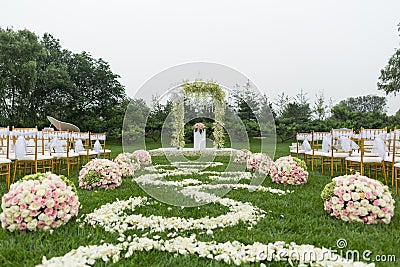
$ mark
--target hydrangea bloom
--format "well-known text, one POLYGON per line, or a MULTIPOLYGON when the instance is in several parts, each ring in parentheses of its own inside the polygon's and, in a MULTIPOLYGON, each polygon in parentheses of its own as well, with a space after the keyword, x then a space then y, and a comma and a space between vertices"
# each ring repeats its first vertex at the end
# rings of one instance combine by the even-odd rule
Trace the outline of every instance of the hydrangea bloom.
POLYGON ((72 217, 77 216, 80 204, 75 187, 71 181, 64 177, 49 172, 42 174, 42 173, 26 176, 19 181, 11 185, 9 192, 2 197, 2 211, 0 218, 3 228, 10 231, 21 230, 37 231, 38 230, 49 230, 65 224, 70 221, 72 217))
POLYGON ((83 166, 79 174, 79 187, 86 189, 92 189, 97 187, 104 188, 114 188, 120 186, 122 182, 122 173, 118 165, 114 162, 110 160, 106 159, 93 159, 83 166))
POLYGON ((332 182, 326 185, 321 195, 324 200, 324 209, 332 216, 339 218, 345 221, 354 222, 362 222, 368 224, 384 223, 389 224, 394 214, 394 201, 388 187, 377 181, 357 173, 355 174, 336 177, 332 179, 332 182))

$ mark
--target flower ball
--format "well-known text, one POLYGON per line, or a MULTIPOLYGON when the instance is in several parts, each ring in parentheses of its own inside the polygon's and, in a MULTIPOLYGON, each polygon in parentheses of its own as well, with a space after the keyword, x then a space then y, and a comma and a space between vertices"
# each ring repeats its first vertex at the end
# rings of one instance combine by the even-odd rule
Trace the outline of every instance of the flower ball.
POLYGON ((12 232, 17 230, 24 231, 50 230, 61 226, 69 222, 71 218, 78 215, 80 203, 78 197, 74 184, 65 177, 48 172, 31 175, 26 176, 19 181, 11 185, 9 191, 2 198, 2 212, 0 215, 0 220, 3 228, 12 232))
POLYGON ((271 166, 270 171, 270 175, 272 179, 272 182, 279 183, 286 185, 300 185, 308 183, 308 174, 306 164, 304 161, 292 156, 285 156, 287 157, 282 157, 276 160, 271 166))
POLYGON ((122 173, 117 163, 107 159, 94 159, 85 164, 79 173, 79 186, 84 189, 88 189, 90 190, 96 188, 96 187, 108 189, 109 188, 114 188, 120 186, 122 183, 122 173))
POLYGON ((331 183, 327 184, 322 192, 321 196, 324 201, 324 209, 332 216, 348 222, 360 222, 368 224, 375 224, 382 223, 389 224, 394 214, 394 202, 389 188, 378 181, 356 173, 357 174, 341 176, 333 178, 331 183))
POLYGON ((149 152, 145 150, 137 150, 132 153, 132 156, 136 157, 141 165, 148 165, 152 163, 152 161, 151 156, 149 152))
POLYGON ((132 153, 120 153, 114 160, 115 163, 117 163, 122 173, 122 176, 133 176, 135 171, 139 169, 140 169, 140 164, 137 158, 132 155, 132 153))
POLYGON ((252 153, 254 154, 250 154, 247 160, 247 169, 251 171, 257 171, 259 168, 261 162, 266 161, 271 161, 271 159, 269 157, 262 153, 252 153))
POLYGON ((243 149, 241 150, 240 150, 235 153, 234 162, 237 163, 241 164, 243 163, 247 163, 248 158, 249 158, 252 153, 250 151, 243 149))

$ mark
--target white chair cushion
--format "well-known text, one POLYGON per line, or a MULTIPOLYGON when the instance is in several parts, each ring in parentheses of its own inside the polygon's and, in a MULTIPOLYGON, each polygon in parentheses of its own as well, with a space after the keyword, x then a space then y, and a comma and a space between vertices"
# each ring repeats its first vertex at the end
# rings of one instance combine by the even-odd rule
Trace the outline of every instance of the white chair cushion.
MULTIPOLYGON (((55 158, 67 158, 67 153, 52 153, 52 156, 55 158)), ((79 155, 78 153, 70 152, 69 151, 68 156, 69 158, 74 157, 78 157, 79 155)))
MULTIPOLYGON (((100 154, 109 153, 111 153, 111 150, 107 149, 104 150, 104 149, 100 151, 100 154)), ((300 151, 299 152, 300 154, 300 151)))
POLYGON ((90 155, 88 156, 94 155, 98 155, 99 153, 93 150, 88 150, 90 151, 80 151, 78 154, 81 156, 85 156, 90 155))
MULTIPOLYGON (((393 156, 391 155, 387 156, 386 156, 384 161, 387 162, 393 162, 393 156)), ((400 156, 395 156, 394 162, 400 162, 400 156)))
MULTIPOLYGON (((33 161, 35 160, 35 156, 33 155, 28 155, 20 159, 17 160, 19 161, 33 161)), ((38 155, 37 158, 37 160, 49 160, 53 159, 53 157, 48 155, 38 155)))
MULTIPOLYGON (((382 161, 382 159, 378 157, 364 157, 363 160, 364 163, 381 163, 382 161)), ((361 157, 356 157, 350 156, 352 157, 346 157, 346 161, 359 162, 361 162, 361 157)))
MULTIPOLYGON (((314 152, 314 156, 324 156, 324 152, 325 153, 327 152, 316 150, 314 152)), ((305 154, 308 155, 313 155, 313 151, 306 151, 305 154)))
POLYGON ((7 164, 11 163, 11 160, 9 159, 4 158, 0 158, 0 164, 7 164))
POLYGON ((400 168, 400 163, 396 163, 394 166, 394 167, 399 168, 400 168))

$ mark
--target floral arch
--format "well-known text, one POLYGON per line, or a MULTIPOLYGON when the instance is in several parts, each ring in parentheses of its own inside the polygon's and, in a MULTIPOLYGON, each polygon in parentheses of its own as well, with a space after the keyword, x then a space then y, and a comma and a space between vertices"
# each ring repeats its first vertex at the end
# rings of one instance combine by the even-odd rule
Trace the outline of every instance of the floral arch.
POLYGON ((223 120, 225 112, 225 93, 218 84, 214 82, 195 81, 193 82, 186 82, 180 86, 183 90, 184 97, 182 101, 175 104, 172 110, 173 127, 171 139, 171 146, 181 148, 183 148, 185 144, 184 137, 184 99, 188 97, 194 97, 199 98, 212 96, 214 104, 214 112, 215 114, 213 126, 214 147, 219 148, 223 148, 225 136, 223 126, 223 120))

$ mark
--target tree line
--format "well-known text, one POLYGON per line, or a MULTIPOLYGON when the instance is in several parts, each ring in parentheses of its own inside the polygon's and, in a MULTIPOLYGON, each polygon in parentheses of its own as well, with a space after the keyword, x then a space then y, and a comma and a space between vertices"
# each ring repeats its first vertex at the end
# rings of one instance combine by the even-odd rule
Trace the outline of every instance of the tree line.
MULTIPOLYGON (((47 33, 40 37, 28 30, 15 31, 11 28, 4 29, 0 28, 0 126, 37 127, 41 128, 49 126, 48 115, 79 126, 83 131, 106 132, 120 139, 125 112, 129 104, 136 112, 129 116, 148 117, 145 127, 145 135, 157 142, 160 138, 162 127, 173 106, 171 102, 162 104, 155 99, 150 107, 142 99, 130 99, 126 95, 124 86, 118 81, 119 75, 112 72, 109 64, 103 59, 95 59, 88 52, 74 53, 62 47, 59 40, 47 33)), ((283 142, 294 138, 296 132, 327 131, 333 128, 351 128, 358 131, 360 127, 371 128, 400 128, 400 110, 390 116, 386 114, 386 97, 371 95, 348 98, 335 105, 320 92, 312 104, 304 91, 293 97, 283 93, 276 99, 272 100, 264 95, 258 95, 251 90, 250 83, 243 85, 235 85, 232 94, 232 99, 226 104, 226 114, 235 113, 240 117, 248 133, 252 136, 260 135, 260 129, 256 119, 257 114, 270 110, 275 122, 278 139, 283 142)), ((400 92, 400 50, 396 49, 388 64, 381 71, 377 87, 388 94, 400 92)), ((199 118, 186 126, 187 138, 191 138, 192 131, 191 124, 202 121, 211 127, 212 119, 199 118)), ((124 129, 124 133, 133 136, 144 133, 140 127, 132 126, 124 129)), ((197 113, 199 109, 187 104, 184 112, 197 113)), ((212 111, 208 111, 212 117, 212 111)))
POLYGON ((29 30, 23 30, 15 31, 9 28, 5 29, 0 28, 0 126, 32 127, 36 126, 40 128, 51 125, 45 116, 52 116, 61 120, 75 124, 83 130, 88 130, 100 132, 106 131, 116 135, 120 132, 125 109, 129 100, 126 96, 124 87, 118 80, 119 76, 112 72, 108 63, 102 59, 95 59, 88 52, 74 53, 61 47, 59 40, 46 33, 40 38, 29 30))

